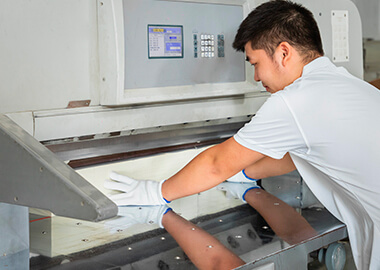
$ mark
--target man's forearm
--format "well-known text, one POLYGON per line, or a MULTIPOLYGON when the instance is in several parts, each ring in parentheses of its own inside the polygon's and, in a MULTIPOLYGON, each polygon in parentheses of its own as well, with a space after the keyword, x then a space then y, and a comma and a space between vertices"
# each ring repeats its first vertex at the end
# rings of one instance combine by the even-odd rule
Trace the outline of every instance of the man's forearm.
POLYGON ((249 165, 263 158, 264 156, 257 152, 248 149, 240 145, 232 138, 223 143, 210 148, 201 153, 190 162, 180 171, 162 184, 162 194, 165 199, 170 201, 176 199, 198 193, 209 189, 219 184, 249 165))
POLYGON ((276 234, 289 244, 296 244, 304 240, 314 237, 317 233, 306 220, 306 219, 299 214, 295 209, 273 195, 261 189, 253 189, 246 192, 245 198, 249 205, 256 209, 276 234))
POLYGON ((244 264, 243 260, 229 250, 214 237, 205 231, 179 216, 173 212, 170 211, 163 216, 162 223, 165 228, 177 242, 198 269, 233 269, 244 264))

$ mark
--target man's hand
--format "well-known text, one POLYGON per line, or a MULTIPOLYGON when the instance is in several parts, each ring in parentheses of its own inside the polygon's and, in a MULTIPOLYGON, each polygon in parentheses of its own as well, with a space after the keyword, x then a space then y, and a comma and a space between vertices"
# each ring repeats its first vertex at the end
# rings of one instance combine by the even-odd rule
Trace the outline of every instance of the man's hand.
POLYGON ((137 224, 146 224, 153 225, 157 224, 161 228, 163 228, 162 221, 163 216, 172 209, 164 205, 158 206, 122 206, 118 208, 118 216, 112 219, 108 220, 103 223, 108 227, 116 229, 114 230, 121 229, 125 229, 137 224))
POLYGON ((226 197, 229 198, 240 199, 244 202, 246 202, 245 199, 245 195, 249 190, 254 189, 260 189, 260 186, 257 185, 255 181, 251 181, 251 183, 243 183, 225 182, 217 186, 217 189, 226 192, 226 197))
POLYGON ((110 175, 110 180, 107 179, 104 183, 104 187, 108 189, 124 192, 119 194, 111 195, 109 197, 115 204, 119 205, 163 205, 169 202, 163 198, 161 190, 162 184, 165 180, 159 182, 148 180, 136 180, 126 176, 111 172, 110 175))

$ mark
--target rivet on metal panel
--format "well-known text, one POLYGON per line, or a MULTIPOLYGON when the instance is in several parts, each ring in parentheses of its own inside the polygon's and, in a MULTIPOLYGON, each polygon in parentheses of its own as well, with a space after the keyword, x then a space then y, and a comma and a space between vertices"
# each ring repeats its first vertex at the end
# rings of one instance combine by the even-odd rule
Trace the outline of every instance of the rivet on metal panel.
POLYGON ((229 236, 227 238, 227 242, 229 243, 232 248, 236 248, 240 247, 240 245, 233 237, 229 236))
POLYGON ((222 223, 224 221, 221 219, 219 219, 219 222, 222 223))
POLYGON ((18 201, 18 197, 16 195, 14 198, 15 203, 16 202, 18 201))
POLYGON ((90 240, 88 239, 82 239, 83 242, 88 242, 90 240))
POLYGON ((48 233, 45 231, 40 232, 44 235, 46 235, 48 233))
POLYGON ((123 231, 122 229, 117 229, 118 234, 119 233, 123 231))
POLYGON ((176 260, 180 260, 182 258, 180 256, 176 256, 175 258, 176 260))
POLYGON ((40 167, 40 172, 43 172, 43 167, 40 167))
POLYGON ((81 205, 82 206, 86 205, 85 204, 82 200, 81 205))
POLYGON ((167 239, 165 237, 161 237, 162 242, 163 241, 167 239))
POLYGON ((250 229, 248 229, 247 233, 248 237, 254 240, 257 238, 256 234, 250 229))
POLYGON ((76 225, 78 226, 83 224, 81 222, 77 222, 76 225))
POLYGON ((132 247, 128 247, 128 249, 130 252, 133 248, 132 247))

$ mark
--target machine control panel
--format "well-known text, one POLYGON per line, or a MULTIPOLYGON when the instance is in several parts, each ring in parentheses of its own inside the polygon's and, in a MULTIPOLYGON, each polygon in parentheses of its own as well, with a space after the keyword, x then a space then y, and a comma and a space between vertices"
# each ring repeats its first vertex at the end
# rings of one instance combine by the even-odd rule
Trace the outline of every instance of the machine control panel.
POLYGON ((183 58, 183 27, 174 25, 148 25, 148 56, 150 59, 155 58, 183 58))
POLYGON ((207 99, 214 97, 236 96, 257 91, 252 86, 251 81, 247 79, 246 66, 243 53, 235 51, 231 45, 241 22, 244 18, 244 4, 220 3, 210 0, 200 1, 166 0, 162 1, 152 0, 116 0, 113 5, 101 2, 99 12, 99 47, 102 78, 101 85, 100 105, 107 105, 143 104, 161 102, 207 99))
POLYGON ((124 22, 124 89, 140 89, 135 93, 142 93, 142 89, 151 89, 161 87, 182 86, 217 83, 232 83, 245 81, 245 71, 244 54, 235 51, 231 45, 237 30, 243 18, 243 6, 205 3, 188 3, 180 1, 123 0, 124 22))

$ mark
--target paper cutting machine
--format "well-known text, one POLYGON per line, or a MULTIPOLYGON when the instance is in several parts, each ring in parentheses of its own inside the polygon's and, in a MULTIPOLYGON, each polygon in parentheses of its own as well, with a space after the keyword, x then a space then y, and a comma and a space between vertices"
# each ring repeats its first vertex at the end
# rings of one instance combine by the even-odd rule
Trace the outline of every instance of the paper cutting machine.
MULTIPOLYGON (((110 193, 101 185, 112 170, 141 179, 162 180, 172 175, 202 150, 230 137, 252 117, 269 96, 253 78, 254 69, 245 63, 243 54, 233 51, 231 44, 240 22, 259 3, 255 1, 235 0, 216 1, 208 0, 164 0, 102 1, 19 3, 0 3, 1 10, 13 10, 5 16, 0 29, 9 36, 0 46, 5 46, 0 55, 10 65, 1 72, 7 95, 1 101, 0 134, 1 159, 0 220, 0 265, 22 269, 30 269, 67 268, 91 266, 101 269, 146 269, 146 264, 156 266, 160 269, 191 269, 191 263, 165 231, 148 224, 134 224, 133 220, 117 217, 117 207, 105 196, 110 193), (20 24, 14 24, 13 18, 20 18, 20 24)), ((318 233, 315 237, 291 245, 274 233, 256 211, 236 200, 227 200, 221 191, 212 190, 172 202, 172 209, 213 235, 248 263, 240 269, 277 269, 305 267, 310 254, 346 236, 345 226, 333 218, 319 205, 298 174, 294 173, 275 179, 264 179, 262 184, 265 189, 297 209, 318 233)), ((360 20, 356 7, 349 1, 302 1, 312 11, 320 27, 326 55, 358 77, 362 77, 362 51, 360 20)))

